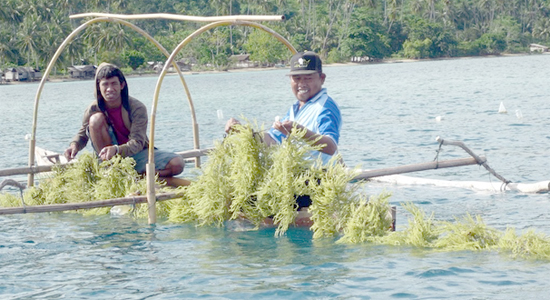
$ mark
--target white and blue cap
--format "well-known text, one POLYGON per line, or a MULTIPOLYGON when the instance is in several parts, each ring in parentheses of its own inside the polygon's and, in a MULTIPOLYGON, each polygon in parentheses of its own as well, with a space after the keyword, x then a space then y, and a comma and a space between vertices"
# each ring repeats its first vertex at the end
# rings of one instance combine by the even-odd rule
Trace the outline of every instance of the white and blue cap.
POLYGON ((291 58, 290 63, 290 73, 286 74, 289 76, 294 75, 304 75, 318 73, 322 73, 322 62, 319 56, 315 53, 311 51, 307 51, 305 52, 301 52, 297 53, 291 58))

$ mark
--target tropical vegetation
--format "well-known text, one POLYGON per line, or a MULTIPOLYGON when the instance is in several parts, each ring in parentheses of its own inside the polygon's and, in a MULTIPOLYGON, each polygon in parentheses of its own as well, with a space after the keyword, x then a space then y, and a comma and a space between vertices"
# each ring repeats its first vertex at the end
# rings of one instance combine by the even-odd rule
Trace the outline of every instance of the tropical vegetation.
MULTIPOLYGON (((431 58, 525 52, 530 43, 550 43, 550 1, 546 0, 298 0, 202 0, 190 1, 168 0, 72 0, 4 0, 0 8, 0 68, 12 66, 30 66, 40 69, 45 67, 58 47, 71 31, 83 23, 86 19, 69 19, 70 15, 88 12, 102 12, 128 14, 151 13, 166 13, 199 16, 234 15, 284 15, 287 20, 283 22, 265 22, 268 26, 289 40, 299 51, 310 50, 318 52, 329 62, 343 62, 355 57, 378 59, 391 57, 418 58, 431 58)), ((62 69, 74 64, 91 63, 96 64, 101 61, 109 61, 123 67, 140 68, 148 61, 165 61, 163 54, 141 35, 117 23, 96 23, 88 28, 69 45, 58 61, 57 66, 62 69)), ((177 58, 220 69, 227 68, 232 54, 249 53, 251 60, 267 64, 279 63, 287 59, 290 53, 269 35, 253 28, 240 26, 215 28, 201 35, 182 51, 177 58)), ((163 20, 135 20, 135 24, 153 36, 170 51, 188 35, 204 24, 163 20)))

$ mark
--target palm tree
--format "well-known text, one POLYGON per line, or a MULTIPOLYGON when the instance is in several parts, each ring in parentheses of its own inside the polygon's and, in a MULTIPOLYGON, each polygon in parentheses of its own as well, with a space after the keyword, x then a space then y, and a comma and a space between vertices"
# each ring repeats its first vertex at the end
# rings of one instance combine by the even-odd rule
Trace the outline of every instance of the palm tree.
POLYGON ((27 64, 34 63, 38 69, 38 55, 37 50, 39 49, 39 45, 36 44, 40 37, 40 34, 42 31, 40 27, 41 22, 38 21, 39 18, 35 15, 26 15, 22 23, 20 24, 20 28, 17 33, 18 40, 17 45, 22 55, 27 58, 27 64))
POLYGON ((132 44, 132 40, 130 36, 126 33, 122 25, 118 24, 109 24, 109 26, 101 26, 99 33, 98 40, 96 44, 98 50, 103 51, 109 51, 122 52, 126 48, 132 44))
POLYGON ((23 15, 22 11, 18 9, 18 7, 21 2, 16 0, 5 0, 3 4, 1 5, 0 6, 0 19, 6 22, 11 25, 16 25, 22 22, 23 16, 23 15))
POLYGON ((16 59, 16 54, 11 35, 8 31, 9 30, 1 29, 0 32, 0 69, 4 64, 6 62, 11 61, 16 59))

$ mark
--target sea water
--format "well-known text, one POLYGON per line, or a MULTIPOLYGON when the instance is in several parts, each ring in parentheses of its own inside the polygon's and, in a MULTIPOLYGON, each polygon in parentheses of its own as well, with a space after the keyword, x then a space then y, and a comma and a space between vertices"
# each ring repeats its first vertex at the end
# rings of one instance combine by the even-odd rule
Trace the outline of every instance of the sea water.
MULTIPOLYGON (((483 251, 437 252, 412 247, 336 244, 334 239, 312 240, 312 232, 302 228, 291 228, 283 237, 275 237, 273 228, 253 231, 234 223, 224 227, 196 227, 192 224, 173 224, 163 220, 150 227, 146 221, 108 215, 84 217, 74 212, 0 216, 0 299, 85 299, 89 298, 130 299, 435 299, 544 299, 549 293, 550 262, 512 258, 506 253, 483 251)), ((347 165, 375 169, 433 161, 440 147, 434 138, 463 141, 474 153, 487 157, 489 166, 509 181, 525 183, 549 180, 548 159, 550 152, 550 55, 474 58, 387 64, 325 66, 327 92, 339 103, 344 121, 339 148, 347 165), (502 102, 508 113, 498 113, 502 102)), ((392 192, 391 204, 397 206, 397 231, 407 227, 409 216, 400 204, 410 201, 439 220, 452 220, 465 214, 480 215, 489 226, 502 231, 508 227, 550 234, 550 200, 548 194, 526 194, 494 191, 478 192, 466 189, 369 183, 363 188, 366 193, 392 192)), ((218 116, 247 118, 269 127, 276 115, 283 115, 294 101, 284 69, 263 71, 189 75, 185 77, 195 107, 202 148, 211 147, 214 140, 223 138, 224 122, 218 116)), ((84 109, 93 98, 93 81, 46 83, 38 107, 36 145, 62 153, 79 127, 84 109)), ((28 142, 24 137, 32 132, 32 117, 38 83, 0 86, 0 165, 2 169, 26 166, 28 157, 28 142)), ((193 149, 192 120, 186 95, 178 76, 167 76, 162 83, 155 119, 155 146, 165 150, 179 151, 193 149)), ((479 165, 413 173, 414 176, 449 180, 498 181, 479 165)), ((157 77, 128 77, 131 95, 143 101, 151 112, 157 77)), ((439 160, 469 157, 462 149, 444 145, 439 153, 439 160)), ((190 163, 182 176, 194 176, 190 163)))

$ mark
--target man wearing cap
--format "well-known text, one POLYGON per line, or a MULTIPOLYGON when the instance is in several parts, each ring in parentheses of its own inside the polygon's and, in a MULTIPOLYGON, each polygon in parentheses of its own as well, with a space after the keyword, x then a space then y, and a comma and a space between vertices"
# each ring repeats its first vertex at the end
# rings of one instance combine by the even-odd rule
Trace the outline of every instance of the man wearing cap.
MULTIPOLYGON (((337 152, 337 148, 342 120, 340 110, 335 101, 328 95, 326 90, 323 86, 326 76, 322 71, 322 62, 319 56, 313 52, 308 51, 295 54, 290 61, 290 79, 291 89, 298 101, 290 108, 285 116, 281 120, 276 119, 271 128, 264 137, 264 141, 269 145, 281 143, 283 138, 287 137, 294 128, 301 130, 307 128, 304 138, 312 140, 317 140, 314 145, 326 145, 317 153, 326 165, 337 152)), ((294 223, 299 226, 309 226, 313 225, 307 208, 313 203, 309 195, 296 195, 295 197, 298 214, 294 223)), ((232 117, 226 124, 225 131, 229 133, 233 125, 240 123, 232 117)), ((264 221, 268 224, 274 220, 268 218, 264 221)))
MULTIPOLYGON (((148 118, 146 106, 138 100, 129 96, 127 82, 121 70, 112 64, 103 63, 97 68, 95 81, 96 89, 95 93, 97 100, 91 103, 85 112, 81 128, 70 143, 64 154, 69 161, 75 158, 77 153, 84 148, 90 139, 94 150, 103 161, 108 160, 117 154, 126 157, 132 157, 136 162, 135 168, 138 173, 144 173, 148 159, 148 139, 146 134, 148 118)), ((188 180, 172 177, 181 173, 184 168, 184 162, 181 156, 173 153, 155 149, 155 167, 160 180, 165 180, 167 184, 172 186, 189 185, 188 180)))
MULTIPOLYGON (((324 164, 328 163, 332 156, 337 153, 337 146, 340 134, 341 122, 341 115, 339 107, 333 99, 327 94, 327 90, 323 86, 326 76, 322 71, 322 62, 319 56, 313 52, 309 51, 295 54, 291 59, 290 64, 290 72, 288 75, 290 78, 291 89, 298 101, 292 106, 283 118, 274 122, 272 127, 267 133, 264 138, 265 142, 269 144, 281 143, 282 139, 286 137, 294 128, 300 129, 307 128, 305 138, 312 140, 320 138, 315 144, 318 145, 325 145, 321 150, 319 154, 324 164)), ((226 132, 228 132, 234 124, 239 124, 236 119, 231 118, 226 125, 226 132)))

